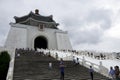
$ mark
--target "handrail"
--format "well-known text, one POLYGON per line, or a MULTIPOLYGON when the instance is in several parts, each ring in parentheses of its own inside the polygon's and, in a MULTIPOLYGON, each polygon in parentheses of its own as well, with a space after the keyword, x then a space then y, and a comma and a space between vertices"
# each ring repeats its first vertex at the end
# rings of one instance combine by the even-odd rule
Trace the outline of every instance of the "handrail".
POLYGON ((6 80, 13 80, 13 76, 14 66, 15 52, 16 51, 11 51, 12 55, 11 53, 11 60, 9 66, 8 72, 7 75, 6 80))
MULTIPOLYGON (((100 60, 99 65, 89 61, 85 60, 83 56, 83 59, 80 60, 83 60, 79 62, 83 64, 80 64, 88 68, 91 66, 93 67, 94 71, 98 72, 99 73, 108 77, 109 77, 108 74, 108 69, 107 68, 103 66, 101 61, 100 60)), ((80 58, 79 57, 79 59, 80 59, 80 58)))
MULTIPOLYGON (((100 60, 99 65, 86 60, 85 60, 84 56, 83 58, 79 58, 79 62, 81 66, 82 65, 88 68, 91 66, 93 67, 94 71, 95 71, 107 77, 109 77, 108 74, 108 69, 107 68, 103 66, 101 61, 100 60)), ((63 57, 64 56, 58 56, 58 60, 60 60, 60 58, 63 58, 63 60, 73 60, 73 56, 77 55, 76 54, 71 52, 67 52, 66 50, 65 54, 70 54, 63 57)), ((45 52, 50 52, 52 57, 56 58, 54 57, 57 57, 55 55, 56 51, 57 53, 61 52, 60 53, 64 51, 52 50, 47 50, 49 49, 45 50, 41 50, 45 52)))

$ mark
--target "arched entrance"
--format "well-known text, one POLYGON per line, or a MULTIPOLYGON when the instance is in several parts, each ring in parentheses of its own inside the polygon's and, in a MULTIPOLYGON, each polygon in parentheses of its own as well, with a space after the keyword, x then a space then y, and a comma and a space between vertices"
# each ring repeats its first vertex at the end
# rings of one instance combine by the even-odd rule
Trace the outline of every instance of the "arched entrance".
POLYGON ((34 43, 34 49, 37 50, 37 48, 41 48, 45 49, 49 47, 47 47, 48 44, 47 39, 43 36, 39 36, 35 38, 34 43))

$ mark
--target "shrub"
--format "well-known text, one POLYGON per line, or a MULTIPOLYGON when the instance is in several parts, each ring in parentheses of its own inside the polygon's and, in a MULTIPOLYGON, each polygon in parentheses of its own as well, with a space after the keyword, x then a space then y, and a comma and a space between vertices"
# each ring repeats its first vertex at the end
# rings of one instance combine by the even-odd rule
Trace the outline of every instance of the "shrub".
POLYGON ((10 58, 10 56, 7 51, 2 51, 0 54, 0 80, 6 80, 6 78, 9 66, 10 58))

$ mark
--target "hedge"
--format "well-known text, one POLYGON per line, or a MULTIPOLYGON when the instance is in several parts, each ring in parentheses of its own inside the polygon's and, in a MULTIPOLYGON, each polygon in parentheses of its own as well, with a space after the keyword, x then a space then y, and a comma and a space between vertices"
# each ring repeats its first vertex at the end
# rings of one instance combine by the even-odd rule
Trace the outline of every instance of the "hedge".
POLYGON ((10 58, 10 56, 7 51, 3 51, 1 52, 0 53, 0 80, 6 80, 6 78, 9 66, 10 58))

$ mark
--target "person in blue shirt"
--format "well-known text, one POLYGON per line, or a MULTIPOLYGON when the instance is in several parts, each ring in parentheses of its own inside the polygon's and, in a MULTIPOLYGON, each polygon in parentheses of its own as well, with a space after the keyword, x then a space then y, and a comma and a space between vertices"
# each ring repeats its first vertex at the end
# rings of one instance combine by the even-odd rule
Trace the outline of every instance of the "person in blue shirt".
POLYGON ((60 64, 60 72, 61 76, 60 74, 60 80, 64 80, 64 66, 65 68, 63 61, 63 59, 61 59, 60 64))
POLYGON ((112 66, 111 68, 110 66, 109 76, 113 77, 112 78, 112 80, 115 80, 115 71, 112 66))
POLYGON ((91 65, 89 71, 91 79, 92 80, 93 80, 93 73, 94 71, 91 65))

